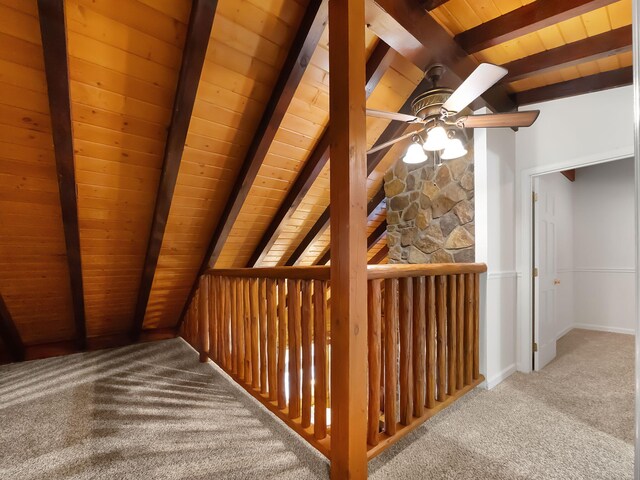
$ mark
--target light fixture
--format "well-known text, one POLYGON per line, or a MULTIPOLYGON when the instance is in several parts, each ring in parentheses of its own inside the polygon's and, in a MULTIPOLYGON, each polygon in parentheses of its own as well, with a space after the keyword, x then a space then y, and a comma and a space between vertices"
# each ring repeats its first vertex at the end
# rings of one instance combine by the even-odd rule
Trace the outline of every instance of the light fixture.
POLYGON ((458 158, 463 156, 467 154, 467 151, 460 139, 456 138, 449 139, 449 141, 444 151, 441 155, 442 160, 449 160, 458 158))
POLYGON ((438 125, 430 129, 427 133, 427 139, 424 143, 423 148, 428 151, 437 151, 445 149, 447 146, 449 141, 446 130, 442 126, 438 125))
POLYGON ((421 163, 427 160, 427 156, 422 146, 415 140, 420 137, 415 136, 414 139, 414 143, 411 144, 408 149, 407 152, 403 158, 404 163, 411 164, 416 164, 421 163))

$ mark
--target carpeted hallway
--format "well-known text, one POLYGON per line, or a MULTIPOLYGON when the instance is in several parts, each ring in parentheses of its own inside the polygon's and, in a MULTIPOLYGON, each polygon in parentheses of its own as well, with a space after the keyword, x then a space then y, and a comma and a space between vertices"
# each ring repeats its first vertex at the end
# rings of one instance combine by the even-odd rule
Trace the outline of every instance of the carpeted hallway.
MULTIPOLYGON (((193 351, 180 339, 0 367, 0 478, 7 479, 143 479, 328 478, 328 462, 209 364, 199 364, 193 351)), ((516 374, 490 392, 477 390, 432 419, 394 447, 369 463, 371 479, 632 479, 633 451, 633 340, 631 336, 574 330, 558 342, 558 358, 541 372, 529 375, 516 374)))

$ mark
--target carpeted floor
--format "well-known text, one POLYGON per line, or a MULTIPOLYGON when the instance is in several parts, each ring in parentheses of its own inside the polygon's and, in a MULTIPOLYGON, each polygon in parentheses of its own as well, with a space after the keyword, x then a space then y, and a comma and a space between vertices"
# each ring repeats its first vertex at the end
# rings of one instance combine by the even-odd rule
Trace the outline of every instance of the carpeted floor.
MULTIPOLYGON (((319 455, 209 364, 199 364, 192 350, 180 339, 0 367, 0 479, 171 479, 328 478, 328 463, 319 455)), ((491 391, 476 390, 432 419, 370 463, 370 479, 632 479, 633 445, 633 336, 574 330, 558 342, 558 358, 541 372, 529 375, 516 374, 491 391)))

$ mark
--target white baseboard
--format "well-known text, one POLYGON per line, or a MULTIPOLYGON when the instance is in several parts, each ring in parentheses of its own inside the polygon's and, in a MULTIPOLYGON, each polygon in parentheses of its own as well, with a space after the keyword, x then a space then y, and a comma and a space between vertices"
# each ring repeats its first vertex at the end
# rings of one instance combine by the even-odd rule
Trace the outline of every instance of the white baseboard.
POLYGON ((511 375, 516 372, 517 368, 515 363, 514 363, 503 370, 497 374, 486 380, 486 388, 489 390, 493 388, 503 381, 511 375))
POLYGON ((572 324, 570 325, 558 333, 556 337, 556 341, 568 333, 575 328, 576 328, 574 324, 572 324))
POLYGON ((577 323, 573 325, 572 324, 572 328, 576 328, 581 329, 597 331, 622 334, 635 335, 635 330, 633 329, 615 327, 587 324, 581 323, 577 323))

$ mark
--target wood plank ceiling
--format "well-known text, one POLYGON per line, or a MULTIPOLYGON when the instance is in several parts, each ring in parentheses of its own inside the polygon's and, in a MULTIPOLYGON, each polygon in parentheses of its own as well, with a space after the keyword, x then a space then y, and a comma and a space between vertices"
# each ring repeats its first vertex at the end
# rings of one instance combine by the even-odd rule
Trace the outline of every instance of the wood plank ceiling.
MULTIPOLYGON (((127 342, 145 332, 173 331, 187 303, 198 272, 213 259, 216 267, 271 266, 289 264, 309 265, 328 260, 329 165, 326 138, 328 126, 328 30, 323 26, 327 0, 130 0, 115 7, 110 0, 0 0, 0 299, 0 356, 19 357, 36 344, 89 341, 89 347, 127 342), (64 158, 75 177, 76 193, 56 174, 64 158), (63 10, 67 23, 40 13, 48 7, 63 10), (52 31, 66 42, 66 50, 53 43, 52 31), (64 129, 65 93, 71 128, 64 129), (79 259, 74 256, 73 234, 79 235, 79 259)), ((480 61, 505 65, 512 71, 505 83, 484 97, 488 104, 506 107, 630 83, 631 0, 473 0, 367 0, 370 28, 366 30, 366 50, 369 61, 368 108, 403 111, 415 93, 425 90, 422 70, 430 61, 450 62, 452 87, 480 61)), ((369 261, 385 262, 383 175, 404 152, 402 143, 369 158, 369 261)), ((369 146, 400 133, 403 127, 380 119, 367 119, 367 142, 369 146)))

